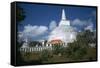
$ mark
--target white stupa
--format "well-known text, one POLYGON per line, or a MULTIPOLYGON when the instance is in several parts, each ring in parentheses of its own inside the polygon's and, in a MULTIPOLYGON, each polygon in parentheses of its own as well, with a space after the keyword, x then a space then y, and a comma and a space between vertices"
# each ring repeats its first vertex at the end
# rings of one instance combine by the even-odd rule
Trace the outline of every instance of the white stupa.
POLYGON ((64 42, 66 44, 70 42, 73 42, 76 38, 77 32, 75 32, 74 28, 70 26, 70 21, 66 19, 66 17, 64 9, 62 11, 62 15, 61 19, 59 23, 59 26, 57 27, 51 32, 48 40, 49 42, 53 40, 60 40, 64 42))

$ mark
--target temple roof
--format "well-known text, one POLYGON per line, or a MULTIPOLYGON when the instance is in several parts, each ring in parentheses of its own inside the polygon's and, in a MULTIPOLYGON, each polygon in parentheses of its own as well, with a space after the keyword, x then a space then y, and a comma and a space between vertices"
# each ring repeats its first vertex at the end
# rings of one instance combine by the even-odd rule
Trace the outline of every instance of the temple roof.
POLYGON ((48 43, 53 44, 59 44, 64 42, 59 39, 54 39, 56 40, 52 40, 48 43))

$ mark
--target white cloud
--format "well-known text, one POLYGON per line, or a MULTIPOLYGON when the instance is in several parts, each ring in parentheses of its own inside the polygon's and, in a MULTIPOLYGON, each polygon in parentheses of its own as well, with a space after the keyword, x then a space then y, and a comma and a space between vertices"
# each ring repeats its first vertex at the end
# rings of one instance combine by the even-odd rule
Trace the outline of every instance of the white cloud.
POLYGON ((93 24, 92 23, 83 29, 88 30, 90 30, 92 33, 93 29, 93 24))
POLYGON ((50 26, 49 24, 49 29, 52 30, 56 28, 57 26, 56 22, 55 21, 51 21, 50 26))
POLYGON ((88 23, 89 22, 85 20, 75 19, 72 21, 72 25, 86 26, 88 23))
POLYGON ((37 26, 27 25, 29 26, 25 26, 24 29, 23 33, 28 34, 26 35, 37 36, 43 34, 46 32, 47 32, 48 28, 45 26, 37 26))
MULTIPOLYGON (((26 26, 24 26, 24 30, 22 32, 21 37, 23 34, 23 37, 34 37, 42 35, 46 33, 48 29, 46 26, 38 26, 34 25, 36 26, 28 25, 26 26)), ((20 35, 19 34, 19 36, 20 36, 20 35)))
POLYGON ((93 25, 92 18, 88 18, 90 19, 86 20, 74 19, 72 22, 72 26, 78 26, 79 28, 76 27, 79 32, 80 32, 80 30, 81 28, 85 30, 88 30, 93 31, 93 25))

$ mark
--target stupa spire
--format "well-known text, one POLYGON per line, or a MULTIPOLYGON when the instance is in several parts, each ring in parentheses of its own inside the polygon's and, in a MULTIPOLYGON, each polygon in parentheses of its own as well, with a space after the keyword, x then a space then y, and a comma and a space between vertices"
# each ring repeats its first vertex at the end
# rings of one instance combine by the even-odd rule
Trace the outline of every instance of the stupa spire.
POLYGON ((70 26, 70 21, 66 19, 65 11, 66 10, 62 9, 62 15, 61 20, 59 24, 59 26, 66 26, 64 25, 70 26))
POLYGON ((66 20, 65 10, 63 8, 62 13, 62 20, 66 20))

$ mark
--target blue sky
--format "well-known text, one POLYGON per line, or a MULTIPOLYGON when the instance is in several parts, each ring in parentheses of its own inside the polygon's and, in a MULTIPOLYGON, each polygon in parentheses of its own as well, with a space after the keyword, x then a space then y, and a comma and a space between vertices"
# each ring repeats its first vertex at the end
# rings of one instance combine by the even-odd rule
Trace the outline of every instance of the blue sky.
POLYGON ((40 29, 42 25, 44 27, 42 28, 47 27, 46 30, 48 30, 51 22, 54 20, 58 26, 60 20, 61 20, 62 9, 64 9, 66 14, 66 18, 71 21, 71 26, 76 27, 79 32, 79 30, 81 31, 86 28, 89 29, 95 30, 96 28, 96 8, 90 7, 83 7, 67 6, 51 5, 44 5, 38 4, 40 5, 34 4, 22 3, 18 3, 18 7, 19 5, 24 10, 26 17, 21 23, 22 23, 22 25, 21 27, 20 25, 18 30, 21 32, 25 30, 25 26, 31 25, 30 26, 32 27, 37 26, 37 28, 39 27, 40 29))

